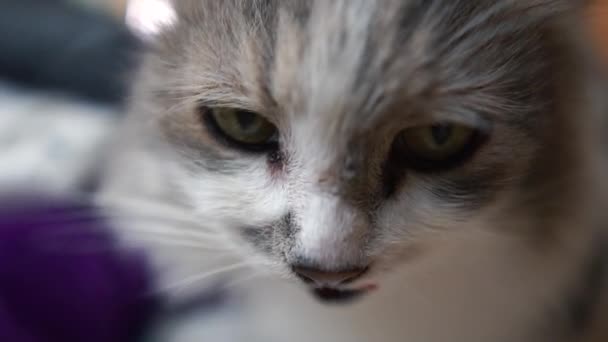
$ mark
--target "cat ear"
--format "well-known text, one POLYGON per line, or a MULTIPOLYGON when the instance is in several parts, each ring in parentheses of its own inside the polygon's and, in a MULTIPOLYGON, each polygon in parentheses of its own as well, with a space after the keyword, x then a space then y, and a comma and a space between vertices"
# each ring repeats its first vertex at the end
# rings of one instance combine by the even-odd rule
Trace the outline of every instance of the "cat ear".
POLYGON ((176 13, 173 5, 173 1, 182 1, 180 0, 129 0, 127 8, 126 21, 128 27, 136 34, 145 40, 152 40, 165 28, 172 25, 176 20, 176 13))

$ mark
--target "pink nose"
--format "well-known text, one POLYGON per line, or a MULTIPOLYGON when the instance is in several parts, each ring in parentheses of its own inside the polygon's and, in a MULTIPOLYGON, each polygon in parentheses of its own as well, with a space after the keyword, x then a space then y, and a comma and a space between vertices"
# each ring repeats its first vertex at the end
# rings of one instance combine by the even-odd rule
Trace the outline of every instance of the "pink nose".
POLYGON ((362 268, 345 271, 336 272, 324 271, 317 269, 299 266, 293 268, 294 272, 306 283, 313 283, 319 286, 342 285, 351 282, 363 275, 367 269, 366 268, 362 268))

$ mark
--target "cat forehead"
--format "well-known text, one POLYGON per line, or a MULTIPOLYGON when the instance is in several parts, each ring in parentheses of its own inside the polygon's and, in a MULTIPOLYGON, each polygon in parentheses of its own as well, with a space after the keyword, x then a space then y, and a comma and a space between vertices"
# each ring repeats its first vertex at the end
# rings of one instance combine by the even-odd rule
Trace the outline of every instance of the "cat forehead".
MULTIPOLYGON (((233 152, 215 145, 211 138, 200 143, 200 105, 238 107, 269 115, 282 133, 290 157, 299 162, 315 160, 320 164, 307 162, 307 169, 321 173, 339 162, 346 174, 368 156, 389 145, 395 132, 374 131, 374 127, 404 128, 395 118, 409 120, 417 115, 475 120, 479 117, 489 117, 529 131, 539 126, 537 118, 551 115, 559 98, 551 88, 557 83, 552 69, 562 58, 546 35, 553 7, 541 9, 545 15, 536 14, 540 0, 525 2, 530 6, 514 5, 518 1, 445 0, 238 1, 184 0, 179 8, 177 24, 163 35, 144 74, 150 82, 140 82, 139 102, 161 103, 154 110, 165 119, 163 127, 182 146, 201 148, 207 160, 211 149, 223 165, 232 165, 233 152)), ((509 138, 520 136, 509 129, 500 132, 507 151, 521 140, 509 138)), ((533 138, 544 139, 541 133, 533 138)))
POLYGON ((307 1, 187 1, 178 2, 179 23, 165 38, 163 57, 181 71, 175 82, 183 88, 196 89, 199 100, 210 104, 235 106, 295 117, 319 115, 326 121, 323 126, 337 131, 372 127, 395 108, 400 112, 446 114, 467 118, 478 112, 521 123, 544 101, 541 90, 532 94, 530 89, 542 89, 549 80, 543 77, 551 61, 541 27, 553 13, 564 8, 567 1, 547 0, 523 2, 512 0, 493 1, 435 0, 431 1, 365 0, 307 1), (537 9, 540 3, 547 5, 541 10, 537 9))

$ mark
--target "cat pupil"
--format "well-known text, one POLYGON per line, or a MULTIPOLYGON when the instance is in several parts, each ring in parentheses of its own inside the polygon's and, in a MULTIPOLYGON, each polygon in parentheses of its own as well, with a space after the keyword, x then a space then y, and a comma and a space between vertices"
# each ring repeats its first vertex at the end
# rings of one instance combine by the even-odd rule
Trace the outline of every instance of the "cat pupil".
POLYGON ((246 131, 252 128, 256 123, 259 119, 256 114, 246 111, 238 111, 235 116, 241 128, 246 131))
POLYGON ((437 145, 443 145, 447 143, 452 135, 453 131, 453 126, 451 125, 441 124, 439 125, 433 125, 431 128, 431 133, 433 137, 433 138, 437 145))

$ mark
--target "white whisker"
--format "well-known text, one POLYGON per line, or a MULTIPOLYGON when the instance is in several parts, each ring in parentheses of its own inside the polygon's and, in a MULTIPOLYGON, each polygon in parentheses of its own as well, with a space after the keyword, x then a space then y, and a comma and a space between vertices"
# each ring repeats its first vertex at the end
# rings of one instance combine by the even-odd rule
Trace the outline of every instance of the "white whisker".
POLYGON ((221 241, 224 237, 219 233, 200 231, 189 229, 179 226, 166 228, 156 223, 150 225, 143 222, 133 222, 133 223, 121 225, 123 230, 127 232, 131 231, 136 232, 173 236, 178 235, 181 237, 188 237, 193 239, 197 239, 213 241, 221 241))
POLYGON ((252 262, 242 262, 222 267, 205 273, 192 276, 178 282, 171 284, 167 286, 163 286, 160 290, 162 292, 180 291, 201 281, 217 275, 232 271, 252 265, 252 262))
POLYGON ((170 247, 195 249, 193 250, 209 251, 226 252, 230 249, 218 247, 217 245, 201 244, 203 243, 198 242, 176 238, 172 238, 160 237, 148 235, 140 235, 142 236, 133 237, 132 239, 143 242, 146 242, 170 247))
POLYGON ((225 288, 232 288, 237 286, 245 282, 261 276, 266 274, 265 273, 258 269, 252 269, 252 273, 241 277, 236 278, 233 280, 229 282, 224 285, 225 288))

